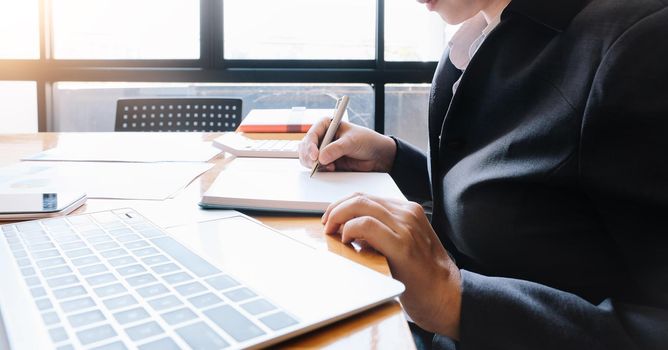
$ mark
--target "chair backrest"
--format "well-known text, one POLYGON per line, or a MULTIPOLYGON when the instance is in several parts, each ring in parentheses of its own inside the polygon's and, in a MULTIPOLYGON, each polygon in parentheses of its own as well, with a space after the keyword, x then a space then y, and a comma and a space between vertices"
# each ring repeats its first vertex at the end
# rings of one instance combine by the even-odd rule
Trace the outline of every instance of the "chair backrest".
POLYGON ((242 100, 225 98, 162 98, 158 99, 119 99, 117 103, 115 127, 115 131, 172 132, 199 131, 216 132, 236 130, 242 119, 242 100))

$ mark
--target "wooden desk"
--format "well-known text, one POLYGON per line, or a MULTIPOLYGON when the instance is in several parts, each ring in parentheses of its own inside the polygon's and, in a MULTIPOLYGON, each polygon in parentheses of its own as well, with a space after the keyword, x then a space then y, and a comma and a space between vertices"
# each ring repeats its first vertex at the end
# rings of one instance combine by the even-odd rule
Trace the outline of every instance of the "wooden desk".
MULTIPOLYGON (((361 314, 283 343, 278 347, 293 348, 362 349, 415 349, 413 339, 399 303, 395 301, 383 305, 361 314)), ((341 243, 335 238, 324 235, 318 217, 255 216, 266 224, 318 248, 325 249, 362 264, 387 275, 390 272, 385 258, 372 251, 358 251, 341 243)), ((38 134, 8 135, 0 135, 0 166, 8 165, 19 161, 23 157, 58 146, 59 133, 40 133, 38 134)), ((205 191, 230 160, 221 154, 211 161, 216 166, 190 184, 182 193, 170 202, 176 205, 196 205, 193 198, 205 191)), ((109 200, 89 199, 86 205, 74 213, 90 212, 122 207, 129 207, 141 201, 109 200)), ((294 138, 299 136, 273 135, 264 136, 270 138, 294 138)), ((215 138, 218 134, 202 134, 203 139, 208 140, 215 138)), ((261 137, 256 134, 250 137, 261 137)))

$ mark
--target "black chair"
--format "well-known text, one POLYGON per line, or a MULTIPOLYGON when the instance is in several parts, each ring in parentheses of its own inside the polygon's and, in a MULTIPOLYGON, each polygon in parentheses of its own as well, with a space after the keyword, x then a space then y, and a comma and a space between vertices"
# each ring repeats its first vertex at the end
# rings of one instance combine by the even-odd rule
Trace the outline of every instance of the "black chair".
POLYGON ((115 131, 169 132, 177 132, 200 131, 212 132, 235 131, 242 119, 242 100, 225 98, 160 98, 158 99, 119 99, 117 103, 115 127, 115 131))

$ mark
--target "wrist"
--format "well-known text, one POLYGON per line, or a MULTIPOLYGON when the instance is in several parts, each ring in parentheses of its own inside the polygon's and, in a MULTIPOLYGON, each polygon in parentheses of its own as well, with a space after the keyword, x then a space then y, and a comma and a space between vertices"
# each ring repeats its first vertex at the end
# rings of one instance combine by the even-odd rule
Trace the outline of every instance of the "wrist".
POLYGON ((395 157, 396 159, 397 148, 396 141, 392 138, 381 134, 381 147, 379 147, 377 157, 377 162, 375 171, 382 172, 390 172, 393 168, 395 157))

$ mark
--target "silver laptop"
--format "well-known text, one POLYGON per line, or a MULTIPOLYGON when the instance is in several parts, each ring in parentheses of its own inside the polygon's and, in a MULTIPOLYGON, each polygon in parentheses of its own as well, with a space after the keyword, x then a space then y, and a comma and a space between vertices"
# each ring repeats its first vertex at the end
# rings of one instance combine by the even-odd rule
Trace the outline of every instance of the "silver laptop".
POLYGON ((0 334, 0 347, 8 346, 12 349, 205 349, 232 349, 268 346, 375 306, 391 299, 403 292, 404 287, 401 283, 333 254, 307 246, 242 215, 224 219, 174 228, 167 232, 155 226, 131 208, 0 226, 0 311, 5 340, 0 334))

